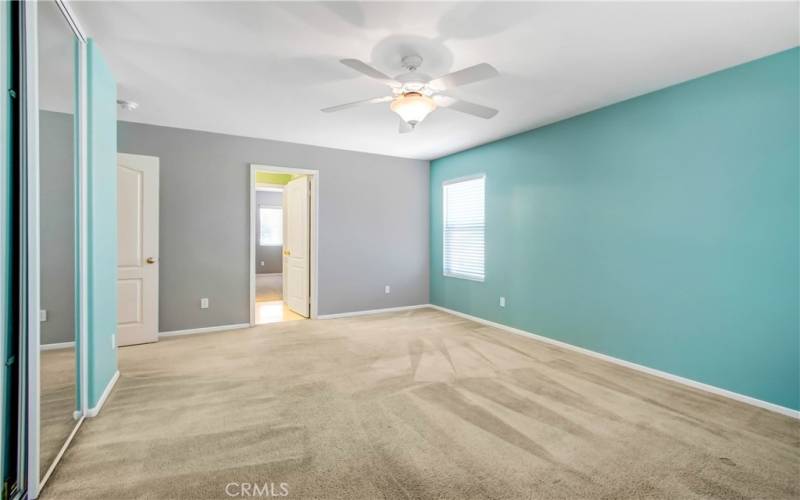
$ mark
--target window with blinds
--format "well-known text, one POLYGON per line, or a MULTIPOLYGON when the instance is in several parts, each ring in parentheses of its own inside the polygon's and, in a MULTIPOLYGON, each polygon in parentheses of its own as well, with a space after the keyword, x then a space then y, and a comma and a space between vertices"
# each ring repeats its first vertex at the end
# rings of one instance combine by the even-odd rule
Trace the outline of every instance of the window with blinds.
POLYGON ((283 215, 281 207, 277 207, 259 206, 259 246, 281 246, 283 243, 283 215))
POLYGON ((447 181, 443 185, 443 240, 444 244, 443 261, 443 275, 484 282, 485 230, 485 175, 447 181))

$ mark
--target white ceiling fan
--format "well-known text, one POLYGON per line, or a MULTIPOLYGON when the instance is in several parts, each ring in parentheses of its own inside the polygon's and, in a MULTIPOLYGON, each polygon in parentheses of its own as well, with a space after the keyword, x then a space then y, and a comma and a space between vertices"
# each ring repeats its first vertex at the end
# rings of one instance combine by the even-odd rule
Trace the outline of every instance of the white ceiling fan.
POLYGON ((320 111, 328 113, 363 105, 390 102, 389 108, 401 117, 399 133, 411 133, 424 118, 439 107, 447 108, 489 120, 497 114, 499 110, 448 96, 441 93, 455 87, 484 80, 498 75, 497 69, 487 63, 482 63, 433 79, 422 73, 416 72, 424 60, 418 54, 402 57, 401 63, 407 72, 392 78, 358 59, 341 59, 341 63, 369 77, 388 85, 391 89, 392 95, 368 99, 325 108, 320 111))

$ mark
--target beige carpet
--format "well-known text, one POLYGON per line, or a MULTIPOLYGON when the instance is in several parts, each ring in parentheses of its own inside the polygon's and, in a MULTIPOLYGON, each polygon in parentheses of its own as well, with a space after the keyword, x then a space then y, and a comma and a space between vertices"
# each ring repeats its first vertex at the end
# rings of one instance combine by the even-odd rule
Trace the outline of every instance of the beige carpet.
POLYGON ((282 275, 262 275, 256 274, 256 301, 262 302, 282 300, 282 275))
POLYGON ((41 421, 40 430, 40 478, 50 466, 77 423, 73 416, 73 412, 77 409, 75 377, 76 371, 76 360, 74 348, 42 351, 40 359, 41 365, 41 372, 40 389, 41 393, 40 406, 41 421))
POLYGON ((228 483, 276 484, 287 483, 290 498, 565 498, 734 498, 789 499, 800 495, 800 423, 785 417, 428 309, 347 319, 277 323, 246 330, 171 338, 158 343, 119 349, 121 378, 100 416, 85 423, 44 493, 44 498, 85 499, 185 499, 230 498, 224 491, 228 483))

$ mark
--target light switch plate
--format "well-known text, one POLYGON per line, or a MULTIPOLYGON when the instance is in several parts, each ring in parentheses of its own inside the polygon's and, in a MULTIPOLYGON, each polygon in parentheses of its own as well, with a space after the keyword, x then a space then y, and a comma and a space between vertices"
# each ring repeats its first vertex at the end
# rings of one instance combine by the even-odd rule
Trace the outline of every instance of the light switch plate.
POLYGON ((44 322, 47 321, 47 310, 40 310, 40 314, 39 316, 40 322, 44 322))
POLYGON ((391 289, 390 285, 386 285, 385 288, 385 294, 389 294, 391 293, 391 289))
POLYGON ((499 299, 499 306, 503 308, 506 306, 506 301, 505 297, 502 297, 502 295, 499 299))

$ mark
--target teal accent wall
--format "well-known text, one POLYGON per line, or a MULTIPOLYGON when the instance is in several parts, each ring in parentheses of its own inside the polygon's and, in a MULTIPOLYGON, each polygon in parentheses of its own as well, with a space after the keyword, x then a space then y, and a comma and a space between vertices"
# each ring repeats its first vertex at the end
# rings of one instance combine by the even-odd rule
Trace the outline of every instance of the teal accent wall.
POLYGON ((89 408, 96 406, 105 389, 117 370, 117 356, 115 344, 117 325, 117 189, 116 173, 117 169, 116 120, 116 83, 95 42, 90 38, 87 49, 88 89, 88 208, 89 212, 88 275, 89 288, 88 293, 88 362, 89 380, 88 386, 89 408))
POLYGON ((800 123, 800 52, 797 48, 431 162, 431 267, 430 294, 432 303, 793 409, 800 409, 800 123), (479 172, 486 172, 486 281, 481 283, 442 277, 442 181, 479 172), (507 308, 498 307, 499 296, 507 297, 507 308))

